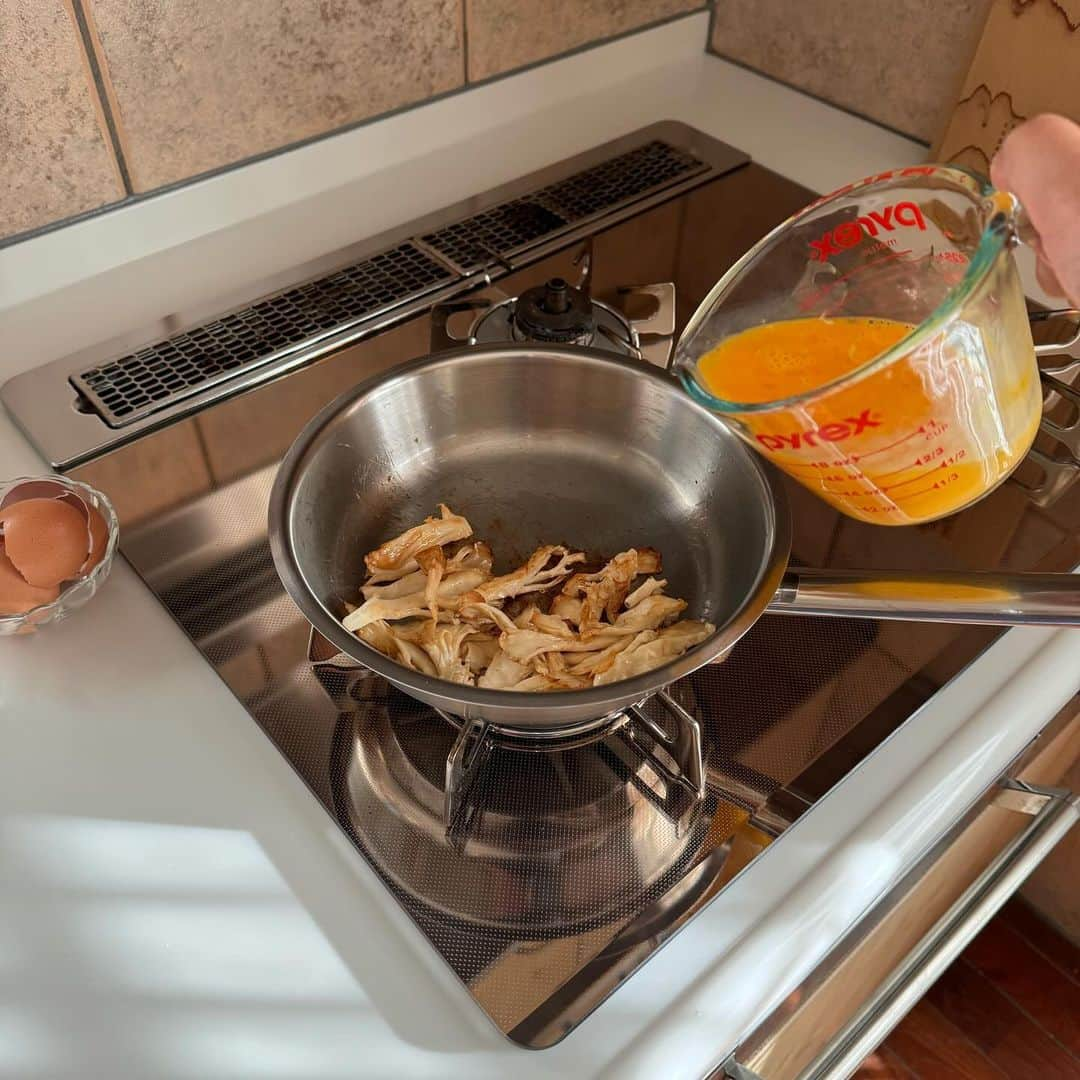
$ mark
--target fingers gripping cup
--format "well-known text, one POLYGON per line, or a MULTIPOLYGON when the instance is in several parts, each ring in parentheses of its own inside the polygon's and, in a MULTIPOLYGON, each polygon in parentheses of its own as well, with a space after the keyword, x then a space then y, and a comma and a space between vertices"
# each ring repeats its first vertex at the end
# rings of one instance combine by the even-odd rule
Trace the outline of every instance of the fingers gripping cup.
POLYGON ((896 170, 852 184, 815 203, 775 229, 731 268, 695 313, 677 348, 676 368, 691 395, 727 419, 749 444, 816 494, 853 518, 886 525, 915 524, 949 515, 984 495, 1007 477, 1030 448, 1039 423, 1042 401, 1035 355, 1020 279, 1010 252, 1017 239, 1018 202, 974 174, 958 168, 923 166, 896 170))

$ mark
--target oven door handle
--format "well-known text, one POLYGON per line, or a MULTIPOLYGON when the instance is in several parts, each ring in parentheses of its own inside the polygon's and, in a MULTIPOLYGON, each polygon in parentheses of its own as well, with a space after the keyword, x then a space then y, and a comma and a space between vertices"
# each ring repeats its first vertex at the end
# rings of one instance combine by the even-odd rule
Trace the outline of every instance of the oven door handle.
MULTIPOLYGON (((838 1080, 852 1075, 904 1017, 1080 817, 1080 797, 1067 790, 1040 787, 1008 779, 995 799, 997 805, 1034 815, 1028 826, 1011 840, 874 992, 864 1006, 842 1027, 813 1062, 804 1068, 797 1080, 838 1080)), ((761 1080, 755 1072, 732 1058, 726 1061, 720 1074, 734 1080, 761 1080)))

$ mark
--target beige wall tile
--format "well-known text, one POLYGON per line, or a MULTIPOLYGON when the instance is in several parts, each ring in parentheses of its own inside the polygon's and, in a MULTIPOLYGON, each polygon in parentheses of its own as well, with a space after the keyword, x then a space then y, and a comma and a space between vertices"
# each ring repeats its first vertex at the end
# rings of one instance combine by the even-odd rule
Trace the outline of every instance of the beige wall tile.
POLYGON ((563 53, 576 47, 653 23, 671 16, 702 8, 704 0, 465 0, 469 42, 469 80, 476 81, 563 53))
POLYGON ((22 232, 120 199, 124 193, 99 118, 80 38, 66 5, 60 0, 3 0, 0 8, 0 237, 22 232))
POLYGON ((718 0, 712 42, 715 51, 928 142, 938 135, 970 63, 992 0, 802 0, 718 0))
POLYGON ((86 0, 88 14, 94 22, 111 87, 121 138, 136 190, 145 191, 418 101, 460 85, 464 77, 460 0, 272 0, 86 0))

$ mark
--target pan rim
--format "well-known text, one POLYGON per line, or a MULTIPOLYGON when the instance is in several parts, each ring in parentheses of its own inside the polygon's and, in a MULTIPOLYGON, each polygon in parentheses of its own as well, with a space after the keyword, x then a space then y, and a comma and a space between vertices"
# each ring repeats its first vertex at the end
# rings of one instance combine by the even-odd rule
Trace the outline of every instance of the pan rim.
POLYGON ((771 468, 738 438, 722 420, 684 392, 673 375, 648 363, 581 346, 562 347, 512 343, 493 346, 468 346, 423 356, 359 382, 323 407, 304 427, 279 464, 269 499, 268 528, 272 558, 284 587, 305 618, 339 650, 408 693, 414 691, 423 697, 453 697, 465 718, 507 711, 545 714, 580 713, 594 703, 596 719, 645 698, 719 657, 736 643, 760 617, 777 590, 788 563, 792 530, 786 499, 771 468), (371 394, 429 369, 469 362, 478 364, 498 356, 542 353, 545 363, 592 363, 622 369, 630 367, 641 376, 657 380, 715 427, 719 435, 744 455, 760 486, 772 545, 764 550, 756 578, 741 602, 709 638, 667 664, 627 680, 579 690, 526 693, 468 686, 407 669, 347 631, 307 585, 291 542, 289 509, 300 473, 298 468, 325 428, 341 414, 371 394))

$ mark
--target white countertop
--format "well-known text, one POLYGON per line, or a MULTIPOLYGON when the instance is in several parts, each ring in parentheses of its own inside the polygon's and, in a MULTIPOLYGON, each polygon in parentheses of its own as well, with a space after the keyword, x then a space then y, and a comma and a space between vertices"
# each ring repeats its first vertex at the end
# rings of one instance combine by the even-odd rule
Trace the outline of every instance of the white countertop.
MULTIPOLYGON (((495 1031, 265 736, 123 562, 91 607, 37 637, 0 641, 0 1077, 698 1077, 715 1067, 755 1019, 779 1001, 916 852, 928 845, 1078 687, 1080 633, 1012 630, 801 820, 559 1046, 536 1054, 517 1049, 495 1031)), ((699 15, 0 251, 0 379, 309 258, 658 119, 682 119, 751 153, 760 162, 819 190, 923 155, 923 148, 702 53, 704 17, 699 15)), ((41 461, 0 411, 0 477, 43 470, 41 461)))

